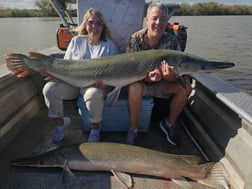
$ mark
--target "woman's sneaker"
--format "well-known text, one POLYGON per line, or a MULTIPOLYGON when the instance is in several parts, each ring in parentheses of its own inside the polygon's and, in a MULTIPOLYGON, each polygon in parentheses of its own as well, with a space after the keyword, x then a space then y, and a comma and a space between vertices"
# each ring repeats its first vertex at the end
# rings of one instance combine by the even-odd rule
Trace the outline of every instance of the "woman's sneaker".
POLYGON ((88 142, 99 142, 100 140, 100 129, 91 129, 90 132, 88 140, 88 142))
POLYGON ((54 134, 52 140, 54 143, 57 143, 63 140, 64 136, 64 128, 65 128, 71 123, 71 119, 68 117, 64 117, 63 120, 64 118, 64 122, 63 126, 56 126, 54 134))
POLYGON ((178 146, 178 141, 175 129, 175 126, 173 126, 166 120, 168 119, 165 119, 161 121, 160 124, 160 128, 164 133, 166 136, 168 142, 174 146, 178 146))

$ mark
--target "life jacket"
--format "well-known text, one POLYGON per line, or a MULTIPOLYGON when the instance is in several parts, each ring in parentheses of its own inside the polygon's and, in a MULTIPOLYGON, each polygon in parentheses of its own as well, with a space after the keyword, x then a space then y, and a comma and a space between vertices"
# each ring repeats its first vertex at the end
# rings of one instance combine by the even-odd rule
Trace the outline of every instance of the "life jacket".
POLYGON ((56 36, 57 40, 57 44, 58 48, 62 50, 66 50, 68 46, 68 45, 73 37, 74 35, 74 33, 72 32, 70 32, 70 28, 66 27, 62 25, 59 25, 61 26, 57 28, 56 36))
POLYGON ((176 36, 178 40, 182 51, 184 51, 186 47, 187 37, 187 30, 186 32, 187 27, 184 26, 179 24, 180 23, 176 23, 172 24, 168 23, 166 31, 176 36))

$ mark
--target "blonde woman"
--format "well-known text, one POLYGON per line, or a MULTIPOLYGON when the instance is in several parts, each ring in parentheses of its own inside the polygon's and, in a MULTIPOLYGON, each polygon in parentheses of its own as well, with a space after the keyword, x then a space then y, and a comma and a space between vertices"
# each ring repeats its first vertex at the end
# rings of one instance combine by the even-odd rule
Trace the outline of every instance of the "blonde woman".
MULTIPOLYGON (((63 140, 64 136, 64 128, 69 125, 71 121, 69 117, 64 117, 63 100, 72 99, 76 98, 80 94, 82 95, 89 113, 91 128, 90 134, 87 142, 98 142, 100 139, 100 130, 104 104, 104 97, 113 89, 110 87, 105 85, 99 81, 93 86, 80 89, 65 83, 52 77, 46 84, 43 89, 43 93, 49 112, 48 114, 50 118, 53 118, 56 124, 55 132, 52 138, 53 142, 59 142, 63 140)), ((105 22, 103 15, 98 11, 92 8, 84 14, 82 23, 76 29, 78 35, 71 40, 65 54, 64 59, 78 60, 102 57, 116 54, 119 52, 111 38, 111 34, 109 29, 105 22)), ((45 70, 40 72, 44 76, 48 76, 45 70)))

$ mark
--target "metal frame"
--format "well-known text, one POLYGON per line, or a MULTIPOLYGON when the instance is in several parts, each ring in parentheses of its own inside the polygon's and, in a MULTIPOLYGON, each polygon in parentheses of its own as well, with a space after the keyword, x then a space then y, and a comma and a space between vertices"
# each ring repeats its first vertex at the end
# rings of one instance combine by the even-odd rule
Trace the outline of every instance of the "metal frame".
POLYGON ((54 8, 57 13, 64 23, 66 27, 71 28, 77 26, 76 22, 75 24, 71 16, 68 11, 62 3, 65 3, 65 1, 61 2, 58 0, 50 0, 50 2, 54 8), (67 20, 66 18, 63 13, 65 13, 67 17, 67 20))

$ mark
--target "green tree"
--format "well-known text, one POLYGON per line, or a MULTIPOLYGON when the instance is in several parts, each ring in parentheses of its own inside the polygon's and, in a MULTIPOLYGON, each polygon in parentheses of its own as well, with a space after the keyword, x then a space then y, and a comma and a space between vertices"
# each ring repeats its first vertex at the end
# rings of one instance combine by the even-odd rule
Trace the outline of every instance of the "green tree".
POLYGON ((205 10, 204 9, 205 14, 210 15, 220 15, 222 11, 222 5, 215 2, 209 2, 204 4, 205 10))
POLYGON ((214 2, 209 2, 205 3, 198 3, 190 5, 191 4, 184 3, 180 4, 181 8, 177 11, 175 15, 187 16, 188 15, 252 15, 252 6, 238 5, 225 5, 214 2))
POLYGON ((182 7, 180 9, 176 11, 176 15, 181 15, 182 16, 187 15, 191 16, 189 15, 192 15, 192 10, 191 6, 187 3, 182 3, 180 6, 182 7))
POLYGON ((57 14, 53 7, 49 1, 50 0, 36 0, 35 4, 40 10, 44 15, 45 16, 57 16, 57 14))

